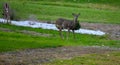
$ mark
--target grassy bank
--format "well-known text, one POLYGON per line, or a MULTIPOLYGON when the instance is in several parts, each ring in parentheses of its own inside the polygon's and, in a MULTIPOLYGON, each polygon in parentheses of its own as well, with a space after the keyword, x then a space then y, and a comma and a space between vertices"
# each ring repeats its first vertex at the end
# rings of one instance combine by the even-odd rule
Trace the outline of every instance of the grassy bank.
MULTIPOLYGON (((110 40, 106 37, 108 36, 98 36, 92 35, 80 34, 76 34, 76 37, 78 38, 74 39, 73 40, 73 36, 72 33, 67 41, 66 39, 62 40, 59 36, 58 31, 48 30, 36 28, 24 27, 16 26, 12 25, 0 24, 1 29, 2 28, 6 28, 4 30, 6 31, 1 31, 0 34, 0 52, 11 51, 19 50, 23 49, 34 48, 48 48, 52 47, 67 46, 80 46, 78 45, 83 46, 105 46, 116 47, 120 47, 119 43, 120 41, 120 40, 110 40), (24 30, 28 31, 32 31, 36 32, 41 33, 41 35, 45 34, 49 34, 51 36, 42 36, 27 34, 20 32, 24 30)), ((66 33, 67 32, 64 32, 64 36, 66 33)))
MULTIPOLYGON (((7 2, 9 2, 10 5, 16 12, 17 17, 23 20, 24 19, 29 19, 27 18, 31 15, 35 15, 38 20, 54 21, 58 18, 62 17, 67 19, 71 19, 72 20, 73 18, 72 13, 81 13, 81 16, 79 18, 80 22, 88 22, 105 23, 113 23, 120 24, 120 17, 119 19, 120 15, 120 8, 118 4, 119 1, 115 1, 111 0, 107 1, 102 1, 104 0, 100 1, 90 0, 90 2, 86 2, 89 0, 75 0, 77 1, 69 0, 71 1, 65 0, 56 1, 54 0, 48 0, 36 1, 28 0, 24 1, 24 0, 23 1, 19 0, 11 0, 13 1, 4 0, 4 1, 0 1, 1 3, 5 1, 7 2)), ((1 8, 3 6, 0 6, 0 10, 1 8)), ((1 15, 0 17, 2 17, 1 15)))

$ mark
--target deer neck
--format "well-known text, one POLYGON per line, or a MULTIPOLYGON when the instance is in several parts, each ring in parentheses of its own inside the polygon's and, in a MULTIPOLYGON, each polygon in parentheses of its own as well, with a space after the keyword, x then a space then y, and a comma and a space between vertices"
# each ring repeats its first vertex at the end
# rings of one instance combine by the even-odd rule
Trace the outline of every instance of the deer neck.
POLYGON ((73 20, 74 24, 77 23, 77 18, 74 18, 73 20))

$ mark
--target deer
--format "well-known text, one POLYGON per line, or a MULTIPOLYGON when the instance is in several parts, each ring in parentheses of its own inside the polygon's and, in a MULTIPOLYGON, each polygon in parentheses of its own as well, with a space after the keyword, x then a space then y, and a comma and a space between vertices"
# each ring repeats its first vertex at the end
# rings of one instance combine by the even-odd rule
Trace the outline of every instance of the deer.
POLYGON ((75 39, 75 30, 76 30, 80 29, 81 25, 79 23, 78 18, 80 14, 81 13, 77 14, 72 13, 73 17, 74 16, 73 20, 70 20, 62 18, 58 18, 55 23, 56 26, 59 30, 60 37, 63 39, 62 31, 63 29, 67 29, 68 31, 67 36, 67 40, 70 32, 71 29, 72 31, 75 39))
POLYGON ((10 7, 8 3, 4 3, 3 6, 3 13, 2 14, 5 20, 6 18, 7 22, 7 23, 11 23, 10 17, 11 19, 10 14, 11 14, 10 7))

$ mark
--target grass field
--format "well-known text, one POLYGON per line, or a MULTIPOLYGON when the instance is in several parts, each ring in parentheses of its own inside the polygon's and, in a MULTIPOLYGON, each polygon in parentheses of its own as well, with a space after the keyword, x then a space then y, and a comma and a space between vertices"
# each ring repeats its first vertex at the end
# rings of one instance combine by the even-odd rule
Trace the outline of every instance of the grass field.
MULTIPOLYGON (((73 18, 72 13, 81 13, 81 16, 79 18, 80 22, 88 22, 105 23, 111 23, 120 24, 120 17, 119 19, 120 15, 120 6, 118 5, 119 1, 120 0, 116 1, 111 0, 107 1, 101 0, 102 1, 89 0, 91 2, 87 2, 88 0, 76 0, 74 3, 74 0, 62 0, 58 1, 54 0, 43 0, 39 1, 25 0, 27 1, 15 0, 10 1, 6 0, 2 0, 4 1, 0 1, 1 4, 6 1, 10 3, 11 8, 13 8, 16 12, 16 17, 17 17, 23 20, 24 19, 28 19, 30 15, 35 15, 38 20, 54 21, 58 18, 62 17, 67 19, 71 19, 72 20, 73 18)), ((2 4, 0 7, 1 8, 2 8, 2 4)), ((2 17, 1 15, 0 17, 2 17)))
MULTIPOLYGON (((9 3, 11 8, 15 10, 16 15, 16 19, 23 20, 27 20, 31 15, 35 15, 37 20, 42 21, 40 20, 47 21, 53 21, 53 22, 58 18, 62 17, 68 19, 73 19, 72 13, 80 13, 79 21, 82 22, 86 22, 103 23, 116 24, 120 24, 120 4, 119 6, 120 0, 58 0, 60 1, 54 0, 0 0, 0 18, 2 17, 1 12, 2 14, 2 6, 3 2, 7 2, 9 3)), ((120 40, 112 40, 108 38, 108 35, 101 36, 82 34, 76 34, 77 39, 73 39, 73 35, 71 34, 69 39, 64 39, 64 40, 59 37, 59 35, 58 31, 41 29, 39 28, 34 28, 18 26, 13 25, 5 24, 0 23, 0 53, 4 52, 13 51, 17 51, 26 49, 45 48, 53 48, 63 46, 104 46, 111 47, 120 48, 120 40), (31 34, 27 34, 20 32, 25 30, 26 31, 33 31, 37 33, 41 33, 41 35, 42 36, 35 35, 31 34), (47 36, 46 35, 49 35, 51 36, 47 36), (43 36, 42 35, 45 35, 45 36, 43 36)), ((79 57, 75 57, 70 59, 55 59, 57 60, 49 63, 45 63, 45 65, 88 65, 119 65, 120 63, 120 52, 113 52, 115 53, 103 54, 89 54, 83 55, 79 57)), ((66 33, 67 32, 63 32, 65 36, 66 33)))
MULTIPOLYGON (((0 52, 10 51, 14 50, 18 50, 30 48, 43 48, 52 47, 67 46, 79 46, 77 45, 86 46, 103 46, 118 47, 119 49, 120 45, 119 44, 120 40, 111 40, 107 38, 107 35, 103 36, 90 35, 82 34, 76 34, 77 39, 73 39, 73 35, 71 34, 69 39, 67 41, 66 39, 62 40, 59 36, 58 31, 48 30, 41 29, 37 28, 33 29, 35 28, 25 27, 21 27, 12 25, 0 24, 1 29, 2 28, 6 28, 11 30, 13 32, 8 32, 10 31, 6 32, 2 31, 0 33, 0 52), (46 36, 47 37, 43 36, 36 36, 28 34, 27 35, 23 33, 19 32, 23 30, 33 31, 44 34, 48 34, 52 35, 48 37, 46 36)), ((64 35, 66 34, 64 31, 64 35)))

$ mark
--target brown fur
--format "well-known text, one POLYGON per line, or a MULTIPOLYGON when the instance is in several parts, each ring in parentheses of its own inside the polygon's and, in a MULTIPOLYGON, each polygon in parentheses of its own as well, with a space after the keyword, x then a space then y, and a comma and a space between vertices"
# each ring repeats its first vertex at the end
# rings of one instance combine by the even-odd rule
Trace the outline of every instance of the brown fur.
MULTIPOLYGON (((71 29, 72 30, 74 35, 74 30, 78 30, 80 27, 79 21, 77 20, 79 15, 81 14, 71 14, 75 17, 74 18, 73 20, 69 20, 61 18, 57 19, 56 22, 56 27, 59 29, 60 35, 63 39, 62 32, 62 30, 65 29, 69 30, 68 31, 68 36, 71 29)), ((75 35, 74 36, 75 38, 75 35)), ((68 38, 68 37, 67 36, 67 38, 68 38)))
POLYGON ((3 14, 2 14, 5 20, 6 18, 7 22, 7 23, 11 23, 10 16, 10 7, 8 3, 4 3, 3 6, 3 14))

